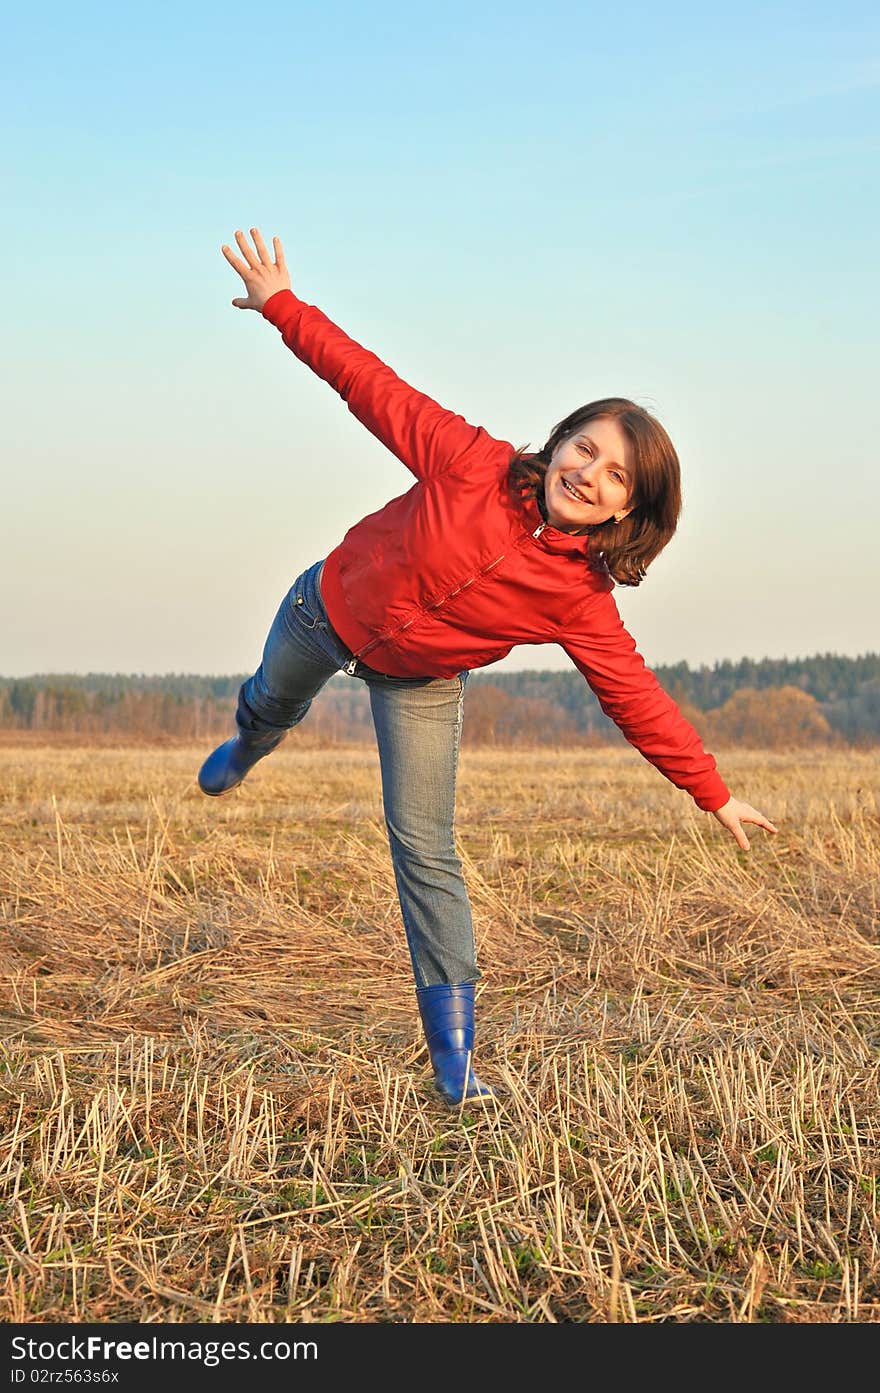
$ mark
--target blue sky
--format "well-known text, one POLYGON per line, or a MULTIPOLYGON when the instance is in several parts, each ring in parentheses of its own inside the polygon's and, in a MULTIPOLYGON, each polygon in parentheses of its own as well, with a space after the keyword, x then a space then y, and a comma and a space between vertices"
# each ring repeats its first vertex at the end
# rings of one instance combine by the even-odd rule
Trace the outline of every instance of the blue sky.
MULTIPOLYGON (((411 476, 364 432, 259 317, 230 308, 239 283, 218 250, 238 226, 283 236, 294 286, 420 388, 506 439, 538 446, 554 423, 581 402, 610 393, 635 396, 667 424, 683 461, 685 507, 679 532, 638 590, 617 592, 624 617, 649 663, 877 651, 877 380, 880 19, 875 5, 690 5, 360 5, 331 3, 269 9, 185 3, 129 13, 116 5, 46 6, 6 17, 3 174, 7 267, 2 334, 4 502, 0 557, 0 672, 244 672, 255 666, 267 627, 292 578, 336 543, 350 523, 409 486, 411 476)), ((516 649, 502 667, 566 667, 559 649, 516 649)))

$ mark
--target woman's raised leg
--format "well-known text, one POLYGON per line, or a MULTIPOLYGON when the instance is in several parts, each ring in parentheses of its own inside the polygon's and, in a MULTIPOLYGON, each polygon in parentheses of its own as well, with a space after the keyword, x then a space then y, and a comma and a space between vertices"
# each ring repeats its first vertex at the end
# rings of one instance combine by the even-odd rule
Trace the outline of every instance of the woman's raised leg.
POLYGON ((203 792, 216 797, 239 785, 254 764, 277 746, 289 730, 304 718, 315 696, 345 660, 346 651, 328 622, 316 580, 321 562, 316 563, 298 578, 279 608, 267 638, 259 668, 240 688, 235 718, 237 734, 212 752, 199 770, 198 781, 203 792))

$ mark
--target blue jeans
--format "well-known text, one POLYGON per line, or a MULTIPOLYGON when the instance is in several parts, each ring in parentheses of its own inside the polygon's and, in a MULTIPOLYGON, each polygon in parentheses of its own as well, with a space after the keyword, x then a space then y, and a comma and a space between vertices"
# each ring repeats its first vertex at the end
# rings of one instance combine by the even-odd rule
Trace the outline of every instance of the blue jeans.
POLYGON ((479 978, 470 905, 454 840, 455 787, 467 671, 454 678, 396 678, 374 670, 354 658, 329 623, 318 584, 319 560, 297 579, 280 606, 266 641, 260 667, 240 688, 236 720, 242 730, 267 734, 292 727, 306 716, 312 701, 331 676, 342 668, 367 683, 380 760, 384 811, 394 873, 416 986, 473 982, 479 978))

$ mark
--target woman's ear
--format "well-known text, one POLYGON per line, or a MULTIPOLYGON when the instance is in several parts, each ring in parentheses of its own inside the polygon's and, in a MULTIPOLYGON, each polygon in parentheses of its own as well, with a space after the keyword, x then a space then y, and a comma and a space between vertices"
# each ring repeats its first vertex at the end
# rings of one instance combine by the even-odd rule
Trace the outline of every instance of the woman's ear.
POLYGON ((620 510, 613 515, 613 520, 615 524, 619 523, 633 511, 632 507, 620 510))

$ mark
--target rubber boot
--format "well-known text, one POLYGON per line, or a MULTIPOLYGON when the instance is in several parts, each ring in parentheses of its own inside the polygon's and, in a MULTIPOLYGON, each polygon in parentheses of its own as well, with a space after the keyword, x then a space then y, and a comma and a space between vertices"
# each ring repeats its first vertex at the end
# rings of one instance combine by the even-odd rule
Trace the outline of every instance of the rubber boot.
POLYGON ((474 1035, 474 984, 447 985, 437 984, 417 989, 417 1000, 434 1074, 434 1084, 446 1102, 456 1106, 466 1099, 494 1095, 494 1090, 480 1080, 472 1070, 474 1035))
POLYGON ((219 796, 238 786, 256 762, 272 751, 287 734, 286 730, 268 735, 245 731, 239 728, 238 734, 215 749, 204 762, 198 774, 198 783, 203 793, 212 796, 219 796))

